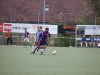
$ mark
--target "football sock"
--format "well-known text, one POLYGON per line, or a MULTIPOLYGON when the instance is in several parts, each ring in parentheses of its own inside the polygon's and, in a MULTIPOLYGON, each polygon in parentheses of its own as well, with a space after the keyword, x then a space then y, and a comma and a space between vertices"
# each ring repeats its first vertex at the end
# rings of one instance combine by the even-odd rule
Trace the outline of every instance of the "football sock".
POLYGON ((28 45, 24 44, 25 47, 28 45))
POLYGON ((32 46, 32 44, 28 44, 30 45, 31 48, 32 46))
POLYGON ((86 46, 87 48, 87 44, 86 42, 86 46))
POLYGON ((34 47, 36 46, 32 46, 32 53, 34 51, 34 47))
POLYGON ((43 49, 41 49, 41 52, 43 52, 43 49))
POLYGON ((82 46, 82 41, 81 43, 81 48, 82 46))

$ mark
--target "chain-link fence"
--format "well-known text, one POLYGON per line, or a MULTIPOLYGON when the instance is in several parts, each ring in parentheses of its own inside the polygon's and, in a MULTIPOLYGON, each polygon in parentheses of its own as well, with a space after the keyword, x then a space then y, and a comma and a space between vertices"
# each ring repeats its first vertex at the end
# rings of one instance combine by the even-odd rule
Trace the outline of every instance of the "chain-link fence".
MULTIPOLYGON (((23 45, 23 36, 12 36, 12 39, 13 45, 23 45)), ((6 45, 6 40, 7 40, 5 36, 0 36, 0 45, 6 45)))
POLYGON ((75 38, 69 37, 53 37, 51 40, 50 45, 49 43, 50 46, 63 47, 75 47, 75 38))
MULTIPOLYGON (((73 46, 74 48, 75 44, 75 38, 69 37, 52 37, 50 43, 49 41, 48 46, 61 47, 72 47, 73 46)), ((13 45, 23 45, 23 38, 25 37, 21 36, 14 36, 12 37, 13 45)), ((0 45, 6 45, 6 37, 4 36, 0 36, 0 42, 1 40, 0 45)), ((31 38, 30 37, 30 42, 33 43, 33 39, 31 38)))

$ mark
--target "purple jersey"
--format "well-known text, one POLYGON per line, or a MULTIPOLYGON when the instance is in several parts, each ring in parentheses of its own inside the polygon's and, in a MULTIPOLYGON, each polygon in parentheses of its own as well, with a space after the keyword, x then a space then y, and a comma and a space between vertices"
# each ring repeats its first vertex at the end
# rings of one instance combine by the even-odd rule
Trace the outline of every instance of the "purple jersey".
POLYGON ((46 41, 48 37, 49 39, 50 37, 50 33, 48 32, 43 31, 43 32, 38 36, 42 38, 38 41, 46 41))
POLYGON ((25 31, 24 36, 26 38, 28 38, 29 32, 25 31))

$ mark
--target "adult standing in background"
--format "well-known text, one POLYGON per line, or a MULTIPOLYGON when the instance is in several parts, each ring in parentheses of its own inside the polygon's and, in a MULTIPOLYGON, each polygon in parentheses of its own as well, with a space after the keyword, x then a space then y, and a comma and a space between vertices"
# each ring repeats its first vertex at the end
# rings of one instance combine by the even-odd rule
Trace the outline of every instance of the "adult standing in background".
POLYGON ((7 31, 6 35, 7 43, 6 41, 7 47, 8 47, 9 40, 12 47, 12 34, 8 28, 8 33, 7 31))

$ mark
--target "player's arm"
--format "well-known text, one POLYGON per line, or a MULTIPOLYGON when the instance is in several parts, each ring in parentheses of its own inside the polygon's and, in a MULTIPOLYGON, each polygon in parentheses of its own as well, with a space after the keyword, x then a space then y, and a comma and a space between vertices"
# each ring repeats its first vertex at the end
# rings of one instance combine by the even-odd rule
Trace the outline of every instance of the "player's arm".
POLYGON ((12 38, 12 33, 10 33, 10 38, 12 38))
POLYGON ((29 38, 30 37, 30 33, 28 32, 27 31, 28 37, 29 38))
POLYGON ((39 37, 40 37, 42 38, 38 40, 38 45, 40 45, 40 43, 43 39, 43 33, 44 32, 40 33, 39 37))
POLYGON ((47 39, 48 43, 49 42, 51 41, 51 37, 50 32, 47 39))
POLYGON ((86 40, 86 36, 85 38, 85 42, 88 42, 86 40))
POLYGON ((6 39, 7 37, 7 32, 6 34, 6 39))
POLYGON ((83 36, 81 39, 81 42, 83 42, 83 36))
POLYGON ((50 39, 51 36, 49 32, 48 38, 50 39))
POLYGON ((38 34, 38 30, 35 35, 35 43, 39 42, 38 41, 39 35, 38 34))

